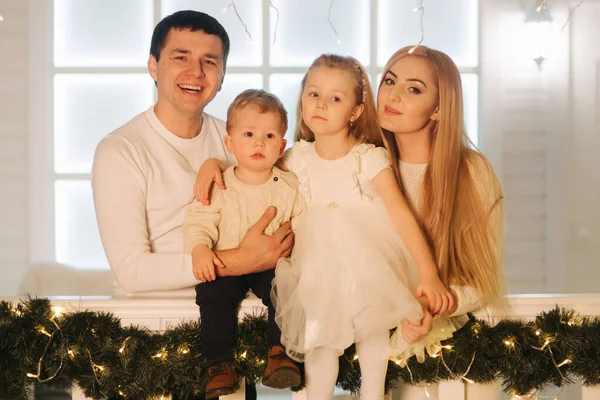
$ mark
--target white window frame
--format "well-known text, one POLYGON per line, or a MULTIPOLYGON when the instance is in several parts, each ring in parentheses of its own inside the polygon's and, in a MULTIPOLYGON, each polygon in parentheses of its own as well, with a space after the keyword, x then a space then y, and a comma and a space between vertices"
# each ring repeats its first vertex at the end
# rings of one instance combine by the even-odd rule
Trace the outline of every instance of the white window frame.
MULTIPOLYGON (((90 173, 54 173, 54 93, 53 82, 55 74, 76 73, 98 74, 103 73, 147 73, 146 67, 54 67, 53 62, 53 17, 54 1, 29 0, 30 20, 29 57, 30 82, 29 91, 29 111, 30 194, 32 199, 30 203, 30 263, 47 262, 56 262, 55 195, 54 185, 57 180, 90 180, 90 173)), ((270 47, 270 9, 268 0, 263 0, 262 32, 264 65, 255 67, 227 67, 227 74, 246 73, 262 74, 264 89, 269 90, 270 74, 293 73, 306 73, 307 66, 291 67, 274 67, 269 65, 270 47)), ((369 66, 365 67, 373 83, 377 81, 377 76, 383 72, 383 67, 377 65, 377 10, 379 0, 369 0, 370 4, 370 25, 371 29, 369 66)), ((460 72, 478 75, 478 100, 481 86, 480 71, 480 25, 478 20, 477 34, 478 38, 478 58, 476 67, 459 67, 460 72)), ((155 25, 161 18, 161 0, 152 0, 154 5, 155 25)), ((481 18, 480 5, 478 4, 477 16, 481 18)), ((480 126, 478 115, 478 131, 480 126)))

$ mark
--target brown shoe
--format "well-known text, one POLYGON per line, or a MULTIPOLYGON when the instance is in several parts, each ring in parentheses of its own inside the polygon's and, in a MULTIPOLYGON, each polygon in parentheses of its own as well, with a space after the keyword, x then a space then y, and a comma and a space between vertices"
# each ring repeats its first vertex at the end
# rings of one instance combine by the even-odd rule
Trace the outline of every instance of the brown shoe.
POLYGON ((239 386, 238 380, 234 365, 228 362, 220 362, 213 365, 208 368, 209 380, 206 386, 206 392, 205 399, 214 399, 220 396, 228 395, 234 393, 239 386))
POLYGON ((266 369, 262 381, 262 385, 274 388, 281 389, 299 386, 301 381, 301 376, 300 371, 294 362, 286 355, 285 350, 282 346, 274 345, 268 351, 268 359, 266 369))

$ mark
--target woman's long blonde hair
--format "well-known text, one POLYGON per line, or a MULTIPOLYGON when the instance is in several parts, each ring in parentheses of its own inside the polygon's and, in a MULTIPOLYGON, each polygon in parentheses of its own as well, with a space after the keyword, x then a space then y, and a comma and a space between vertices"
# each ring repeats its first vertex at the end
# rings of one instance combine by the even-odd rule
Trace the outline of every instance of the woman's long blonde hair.
POLYGON ((302 96, 305 88, 308 75, 312 69, 319 67, 325 67, 344 71, 350 74, 353 80, 356 105, 364 104, 364 110, 360 116, 349 128, 349 136, 353 137, 357 143, 369 143, 381 147, 383 146, 382 133, 378 120, 377 111, 373 94, 369 81, 368 76, 363 66, 355 58, 332 54, 323 54, 316 59, 311 65, 302 80, 297 106, 297 117, 295 135, 295 141, 304 140, 311 142, 315 140, 314 134, 309 128, 303 120, 302 114, 302 96))
MULTIPOLYGON (((489 162, 469 139, 464 125, 462 85, 459 71, 452 59, 444 53, 420 45, 410 54, 411 46, 400 49, 392 55, 385 67, 380 87, 387 72, 402 57, 421 57, 429 61, 437 72, 439 100, 439 119, 432 132, 429 164, 425 175, 423 189, 423 209, 420 221, 434 253, 442 281, 446 284, 464 285, 474 287, 486 306, 499 307, 504 305, 502 294, 504 283, 502 268, 503 230, 503 194, 498 180, 489 162)), ((400 160, 400 155, 395 134, 384 129, 383 133, 392 160, 400 160)), ((397 163, 393 163, 398 181, 402 188, 397 163)))

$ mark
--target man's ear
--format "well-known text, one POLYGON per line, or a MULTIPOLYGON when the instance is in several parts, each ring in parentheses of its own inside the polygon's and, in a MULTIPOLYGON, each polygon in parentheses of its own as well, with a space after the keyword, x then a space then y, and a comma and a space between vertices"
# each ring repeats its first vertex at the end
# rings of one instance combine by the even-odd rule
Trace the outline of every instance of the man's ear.
POLYGON ((157 75, 157 61, 153 55, 150 55, 148 59, 147 65, 148 71, 151 76, 155 82, 158 82, 157 75))
POLYGON ((231 141, 231 137, 228 135, 227 134, 224 138, 224 143, 227 150, 230 154, 233 154, 233 146, 231 141))

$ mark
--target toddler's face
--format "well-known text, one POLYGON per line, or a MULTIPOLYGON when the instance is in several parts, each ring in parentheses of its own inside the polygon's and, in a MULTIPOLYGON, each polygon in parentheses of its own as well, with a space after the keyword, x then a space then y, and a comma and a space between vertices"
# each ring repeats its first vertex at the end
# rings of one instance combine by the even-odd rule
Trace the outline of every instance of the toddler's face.
POLYGON ((249 105, 238 111, 233 115, 234 120, 230 130, 225 138, 225 144, 229 152, 235 155, 239 166, 248 168, 257 171, 271 168, 276 162, 282 154, 285 148, 286 142, 284 138, 285 132, 282 131, 282 123, 279 114, 274 112, 268 112, 260 113, 258 106, 253 105, 249 105))

